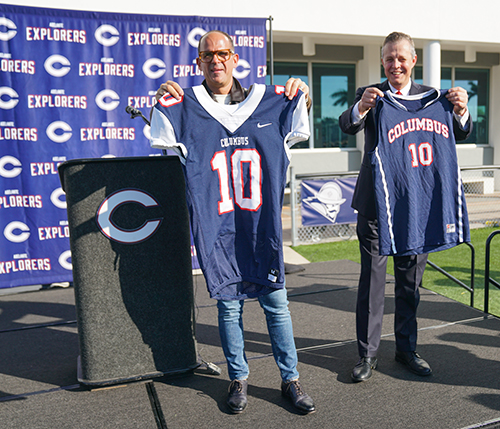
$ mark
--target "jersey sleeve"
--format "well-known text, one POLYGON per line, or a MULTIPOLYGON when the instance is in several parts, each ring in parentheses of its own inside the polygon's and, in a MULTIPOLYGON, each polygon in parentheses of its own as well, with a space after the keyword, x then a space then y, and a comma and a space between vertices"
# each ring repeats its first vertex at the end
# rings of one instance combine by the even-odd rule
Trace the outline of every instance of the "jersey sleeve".
POLYGON ((307 140, 310 136, 310 132, 309 121, 308 115, 307 106, 304 93, 301 92, 299 101, 293 113, 292 126, 290 133, 286 136, 285 141, 289 149, 295 144, 299 142, 307 140))
POLYGON ((150 142, 151 147, 159 149, 173 149, 183 162, 187 156, 187 149, 183 143, 178 142, 175 133, 175 131, 170 121, 165 114, 155 107, 153 110, 151 121, 150 142))

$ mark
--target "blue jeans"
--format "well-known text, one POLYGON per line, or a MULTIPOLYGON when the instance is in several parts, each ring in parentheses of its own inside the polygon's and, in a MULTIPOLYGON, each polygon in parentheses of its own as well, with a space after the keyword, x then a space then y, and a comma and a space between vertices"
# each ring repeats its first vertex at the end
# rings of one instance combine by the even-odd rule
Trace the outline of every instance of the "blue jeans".
MULTIPOLYGON (((296 368, 298 360, 295 345, 291 318, 289 310, 286 289, 280 289, 265 295, 258 297, 259 302, 265 313, 268 330, 271 341, 274 358, 279 368, 282 380, 286 382, 298 378, 299 374, 296 368)), ((228 365, 228 373, 231 380, 237 379, 242 380, 248 378, 249 372, 248 362, 245 353, 244 347, 243 312, 244 300, 217 300, 219 329, 222 346, 228 365)))

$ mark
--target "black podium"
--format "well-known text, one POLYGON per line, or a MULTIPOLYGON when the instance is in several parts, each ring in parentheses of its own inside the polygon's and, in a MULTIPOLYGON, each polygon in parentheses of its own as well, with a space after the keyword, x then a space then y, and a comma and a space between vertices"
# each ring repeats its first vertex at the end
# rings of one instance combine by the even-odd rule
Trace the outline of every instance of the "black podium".
POLYGON ((84 385, 104 385, 188 371, 198 366, 194 325, 194 307, 189 224, 182 169, 177 157, 145 157, 71 160, 59 165, 59 174, 66 195, 80 350, 78 379, 84 385))

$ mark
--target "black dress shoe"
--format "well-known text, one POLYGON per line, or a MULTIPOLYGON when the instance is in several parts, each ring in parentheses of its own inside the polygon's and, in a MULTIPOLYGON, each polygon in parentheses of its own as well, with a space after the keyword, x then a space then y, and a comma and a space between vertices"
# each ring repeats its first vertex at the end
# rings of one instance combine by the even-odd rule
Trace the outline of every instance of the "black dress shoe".
POLYGON ((246 379, 244 380, 234 380, 230 383, 227 403, 232 413, 238 414, 242 412, 245 408, 247 404, 247 389, 248 383, 246 379))
POLYGON ((281 386, 282 395, 289 398, 296 409, 305 414, 311 413, 315 411, 314 403, 311 397, 305 393, 299 381, 300 380, 294 380, 287 383, 283 382, 281 386))
POLYGON ((377 365, 377 359, 374 357, 361 357, 360 359, 354 368, 351 377, 354 382, 358 382, 365 381, 371 378, 373 369, 376 369, 377 365))
POLYGON ((403 352, 396 350, 395 360, 405 365, 414 373, 421 376, 427 376, 432 374, 432 370, 429 365, 419 354, 414 351, 410 352, 403 352))

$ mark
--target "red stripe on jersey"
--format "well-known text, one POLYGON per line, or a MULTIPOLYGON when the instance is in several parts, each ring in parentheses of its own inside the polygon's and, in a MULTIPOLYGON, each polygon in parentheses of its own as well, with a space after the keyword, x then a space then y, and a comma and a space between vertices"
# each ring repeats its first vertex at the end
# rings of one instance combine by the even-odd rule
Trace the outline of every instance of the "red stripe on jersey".
POLYGON ((169 107, 182 102, 183 100, 183 95, 180 100, 178 100, 173 97, 169 94, 167 94, 165 95, 159 99, 159 103, 164 107, 169 107))
POLYGON ((278 95, 280 95, 284 93, 285 92, 285 88, 284 86, 276 85, 275 86, 275 93, 278 95))

